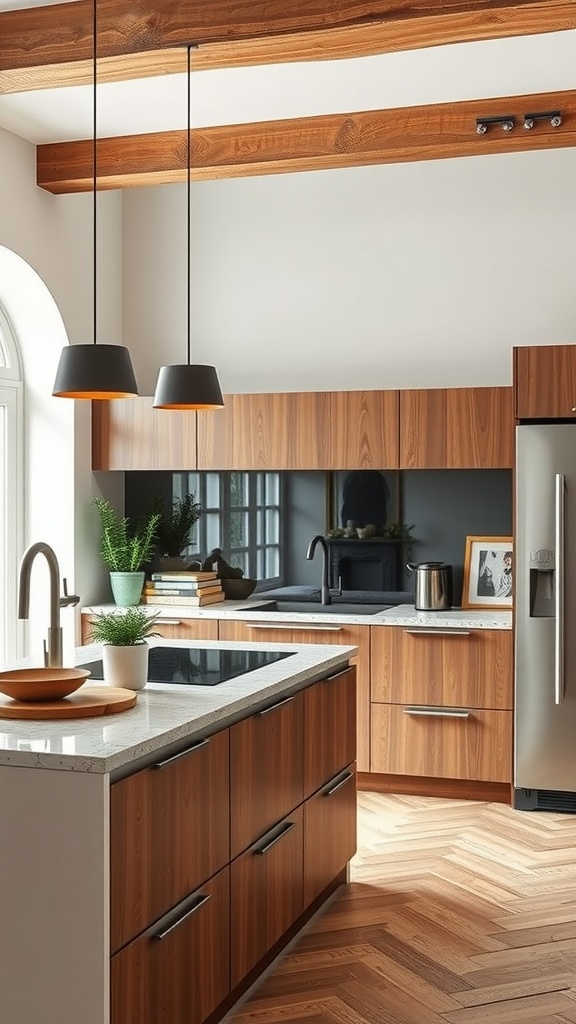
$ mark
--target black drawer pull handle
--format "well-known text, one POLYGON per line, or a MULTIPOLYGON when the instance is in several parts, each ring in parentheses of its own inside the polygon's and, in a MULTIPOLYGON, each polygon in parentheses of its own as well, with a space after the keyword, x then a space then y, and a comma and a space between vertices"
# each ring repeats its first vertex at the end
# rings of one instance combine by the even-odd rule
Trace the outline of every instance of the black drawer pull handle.
POLYGON ((255 850, 255 853, 262 855, 269 851, 276 843, 290 832, 296 826, 296 822, 288 822, 284 828, 278 834, 262 847, 255 850))
POLYGON ((349 671, 349 667, 347 667, 330 676, 323 679, 322 682, 328 683, 332 682, 337 679, 344 675, 349 671))
POLYGON ((192 915, 198 911, 207 901, 211 899, 211 894, 206 894, 199 897, 197 901, 192 907, 187 910, 175 921, 164 930, 153 935, 152 938, 159 941, 163 939, 192 915))
POLYGON ((323 794, 326 798, 331 796, 351 779, 355 776, 349 771, 345 776, 338 781, 329 789, 325 790, 323 794))
POLYGON ((206 745, 210 742, 209 737, 202 740, 180 752, 161 761, 154 763, 151 767, 156 770, 161 769, 190 754, 195 752, 206 745))
POLYGON ((261 717, 293 701, 295 696, 290 696, 286 698, 269 707, 257 712, 253 717, 261 717))

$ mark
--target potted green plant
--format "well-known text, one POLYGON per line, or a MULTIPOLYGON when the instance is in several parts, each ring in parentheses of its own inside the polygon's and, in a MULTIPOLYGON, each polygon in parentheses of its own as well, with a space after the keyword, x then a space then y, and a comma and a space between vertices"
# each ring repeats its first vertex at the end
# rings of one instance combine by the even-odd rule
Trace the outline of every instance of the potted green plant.
POLYGON ((149 648, 148 638, 159 635, 154 628, 160 618, 158 613, 152 614, 143 607, 128 607, 125 611, 98 613, 95 617, 89 632, 90 641, 103 644, 102 655, 104 680, 106 684, 135 690, 144 688, 147 680, 149 648))
POLYGON ((160 515, 157 530, 157 545, 162 568, 169 569, 186 568, 186 563, 182 556, 184 551, 192 544, 192 531, 201 514, 201 505, 196 502, 194 493, 190 492, 183 497, 175 497, 172 502, 172 507, 168 512, 165 508, 162 495, 157 495, 153 500, 152 509, 160 515))
POLYGON ((158 526, 160 519, 160 513, 151 509, 143 513, 132 525, 127 517, 120 516, 108 500, 97 497, 94 502, 100 516, 101 530, 101 557, 110 570, 110 579, 112 591, 116 604, 122 606, 133 606, 138 604, 141 597, 145 575, 143 568, 144 564, 149 561, 154 551, 158 526))

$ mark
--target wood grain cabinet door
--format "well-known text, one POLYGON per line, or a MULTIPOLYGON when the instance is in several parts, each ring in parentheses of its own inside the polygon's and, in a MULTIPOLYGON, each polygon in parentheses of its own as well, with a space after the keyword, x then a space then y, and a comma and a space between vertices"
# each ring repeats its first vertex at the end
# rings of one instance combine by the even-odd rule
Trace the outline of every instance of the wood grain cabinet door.
POLYGON ((513 672, 512 667, 513 635, 511 630, 477 630, 442 628, 374 627, 372 633, 371 672, 372 700, 376 702, 402 704, 418 704, 508 710, 513 707, 513 672))
POLYGON ((398 468, 399 460, 398 412, 399 408, 399 391, 346 391, 329 393, 329 435, 330 439, 327 462, 324 468, 338 470, 389 469, 398 468))
POLYGON ((356 670, 353 666, 318 682, 304 691, 304 795, 308 797, 356 758, 356 670))
POLYGON ((514 348, 514 375, 515 413, 517 419, 576 419, 576 345, 554 345, 552 346, 531 346, 514 348))
POLYGON ((192 411, 175 412, 164 410, 154 410, 152 396, 122 400, 92 402, 92 470, 188 470, 196 468, 196 413, 192 411))
POLYGON ((113 952, 166 913, 229 861, 229 731, 224 730, 205 740, 196 741, 186 750, 113 784, 110 791, 111 809, 111 947, 113 952))
MULTIPOLYGON (((154 629, 160 637, 168 639, 185 639, 218 640, 218 619, 187 619, 166 617, 158 622, 154 629)), ((90 627, 95 618, 85 613, 81 615, 82 644, 90 644, 90 627)))
POLYGON ((233 988, 241 981, 297 919, 303 911, 303 809, 301 805, 253 846, 231 863, 231 984, 233 988))
POLYGON ((463 468, 512 468, 514 463, 514 430, 513 389, 504 387, 417 390, 400 391, 400 455, 399 464, 401 469, 432 468, 454 469, 463 468))
POLYGON ((113 956, 111 962, 111 1024, 201 1024, 226 998, 230 989, 230 944, 229 940, 230 890, 229 868, 226 867, 200 889, 181 903, 168 915, 113 956))
POLYGON ((264 470, 325 469, 328 459, 328 397, 326 393, 303 392, 296 393, 241 394, 225 396, 225 408, 214 413, 198 412, 198 468, 209 470, 264 470))
POLYGON ((348 863, 356 852, 357 844, 356 809, 356 781, 355 764, 351 764, 332 779, 304 803, 304 907, 309 906, 348 863))
POLYGON ((372 764, 374 772, 396 775, 411 775, 423 777, 511 783, 512 712, 442 707, 406 706, 391 704, 372 704, 372 764))
POLYGON ((303 800, 303 727, 304 691, 294 695, 280 698, 265 708, 231 727, 230 736, 231 858, 235 857, 266 832, 303 800))

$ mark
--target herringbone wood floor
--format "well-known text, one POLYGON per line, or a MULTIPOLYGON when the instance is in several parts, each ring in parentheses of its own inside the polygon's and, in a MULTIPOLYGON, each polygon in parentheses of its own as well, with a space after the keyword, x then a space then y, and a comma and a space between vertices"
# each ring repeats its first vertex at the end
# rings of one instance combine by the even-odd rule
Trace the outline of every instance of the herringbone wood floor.
POLYGON ((576 816, 544 812, 518 812, 500 804, 363 793, 359 795, 359 851, 352 864, 352 882, 338 892, 326 910, 316 918, 253 994, 228 1019, 235 1024, 544 1024, 576 1022, 576 816))

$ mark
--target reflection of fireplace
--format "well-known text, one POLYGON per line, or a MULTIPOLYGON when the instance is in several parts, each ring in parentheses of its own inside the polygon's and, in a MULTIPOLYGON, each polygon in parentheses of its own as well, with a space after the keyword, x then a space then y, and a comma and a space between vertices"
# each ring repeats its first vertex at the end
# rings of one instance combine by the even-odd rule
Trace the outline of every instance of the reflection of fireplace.
POLYGON ((385 540, 381 538, 362 539, 328 538, 330 557, 330 574, 333 587, 341 586, 343 590, 370 591, 398 591, 401 586, 401 562, 402 544, 400 540, 385 540))

